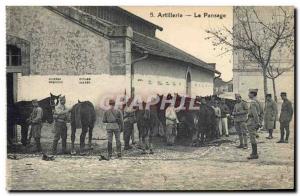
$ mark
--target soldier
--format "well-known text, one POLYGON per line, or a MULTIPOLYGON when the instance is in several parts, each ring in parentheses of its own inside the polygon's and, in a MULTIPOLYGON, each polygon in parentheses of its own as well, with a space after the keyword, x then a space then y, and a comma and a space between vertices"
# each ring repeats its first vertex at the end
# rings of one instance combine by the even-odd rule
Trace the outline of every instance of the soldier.
POLYGON ((174 145, 176 136, 177 135, 176 131, 177 133, 176 127, 177 123, 179 123, 175 110, 174 106, 175 105, 171 104, 170 105, 166 110, 165 117, 166 115, 166 133, 167 145, 174 145))
POLYGON ((54 138, 52 148, 52 153, 55 154, 57 153, 57 144, 61 137, 62 140, 62 149, 61 154, 65 154, 66 153, 66 149, 67 131, 67 126, 66 124, 68 120, 68 117, 70 110, 65 106, 66 100, 65 96, 61 96, 59 99, 59 103, 55 108, 55 110, 53 116, 55 121, 54 128, 54 138))
POLYGON ((256 139, 257 131, 261 126, 261 122, 260 118, 261 108, 256 98, 258 90, 259 89, 249 89, 249 93, 250 103, 249 111, 247 123, 247 127, 249 132, 250 140, 252 147, 252 152, 248 159, 258 159, 257 147, 257 143, 256 139))
POLYGON ((123 122, 122 115, 121 111, 115 108, 115 101, 113 100, 109 100, 109 102, 110 108, 104 112, 103 121, 106 125, 107 135, 108 142, 107 147, 108 155, 108 159, 111 159, 112 155, 112 147, 113 135, 115 135, 116 144, 117 150, 117 157, 120 158, 121 158, 122 154, 121 153, 121 149, 120 134, 122 130, 122 124, 123 122))
POLYGON ((42 152, 41 143, 40 144, 41 133, 42 123, 43 111, 41 107, 39 107, 38 102, 35 98, 33 101, 32 99, 33 110, 31 114, 29 120, 28 118, 28 123, 31 124, 30 137, 31 138, 29 139, 30 141, 32 136, 34 138, 36 143, 37 149, 38 152, 42 152))
POLYGON ((241 95, 239 94, 235 94, 235 98, 237 102, 234 107, 232 115, 233 115, 234 121, 234 125, 239 137, 240 143, 240 145, 236 147, 238 148, 242 148, 246 149, 248 148, 247 139, 247 125, 246 123, 248 115, 248 106, 246 102, 242 100, 241 95))
POLYGON ((222 128, 221 115, 221 111, 219 106, 219 102, 216 100, 215 100, 213 105, 212 106, 212 107, 214 110, 216 118, 214 119, 216 119, 215 134, 216 138, 220 138, 220 137, 222 134, 222 128))
POLYGON ((290 132, 289 127, 290 122, 292 119, 293 114, 293 110, 292 103, 287 99, 287 95, 286 92, 282 92, 281 95, 281 97, 283 101, 281 109, 281 111, 279 119, 280 125, 281 137, 279 141, 276 143, 288 143, 289 136, 290 132), (284 130, 286 131, 286 136, 284 141, 284 137, 285 133, 284 130))
POLYGON ((125 108, 124 109, 124 150, 127 150, 132 149, 132 146, 129 145, 131 136, 132 137, 134 137, 133 133, 134 131, 134 123, 136 122, 135 111, 130 105, 132 100, 130 98, 126 104, 125 108))
POLYGON ((266 100, 264 112, 264 128, 269 131, 269 136, 265 138, 270 139, 274 138, 273 137, 272 132, 273 134, 273 128, 274 130, 276 126, 277 112, 277 106, 276 102, 272 100, 272 96, 271 94, 267 94, 266 96, 266 100))
POLYGON ((222 99, 221 102, 220 106, 221 112, 222 129, 222 130, 221 134, 222 133, 223 135, 224 131, 227 138, 229 136, 228 125, 228 116, 230 112, 230 110, 228 106, 226 105, 225 100, 226 99, 222 99))

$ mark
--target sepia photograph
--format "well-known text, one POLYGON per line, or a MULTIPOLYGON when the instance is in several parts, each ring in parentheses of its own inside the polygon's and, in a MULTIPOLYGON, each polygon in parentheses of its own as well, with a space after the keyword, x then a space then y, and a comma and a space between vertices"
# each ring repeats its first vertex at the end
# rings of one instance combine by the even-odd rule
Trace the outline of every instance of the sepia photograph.
POLYGON ((10 192, 37 191, 226 191, 296 191, 296 125, 296 61, 295 57, 296 35, 296 8, 292 6, 112 6, 95 5, 26 6, 6 5, 5 10, 5 32, 6 68, 6 139, 6 189, 10 192))

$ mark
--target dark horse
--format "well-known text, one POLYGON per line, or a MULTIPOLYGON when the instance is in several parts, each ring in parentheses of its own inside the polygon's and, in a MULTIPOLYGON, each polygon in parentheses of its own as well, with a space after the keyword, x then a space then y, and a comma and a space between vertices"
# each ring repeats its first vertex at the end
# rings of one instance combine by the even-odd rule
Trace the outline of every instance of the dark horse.
POLYGON ((92 133, 94 126, 96 118, 96 113, 93 105, 91 102, 87 101, 82 102, 78 101, 78 103, 73 106, 71 110, 71 131, 72 129, 71 138, 72 145, 71 148, 71 154, 77 154, 74 150, 74 144, 75 140, 76 128, 81 128, 82 130, 80 137, 80 153, 82 153, 84 149, 85 144, 85 140, 87 132, 89 133, 89 147, 91 150, 92 146, 92 133))
MULTIPOLYGON (((29 125, 27 121, 27 120, 30 116, 33 109, 32 102, 30 101, 20 101, 13 104, 9 104, 7 107, 7 134, 8 144, 13 144, 13 140, 15 132, 14 131, 14 126, 16 125, 20 125, 21 127, 21 142, 25 147, 27 143, 28 129, 29 125)), ((47 122, 51 124, 53 121, 53 111, 58 102, 58 99, 60 95, 56 96, 50 93, 50 97, 48 97, 39 101, 38 102, 39 106, 43 109, 43 116, 42 121, 44 122, 48 121, 47 122)))

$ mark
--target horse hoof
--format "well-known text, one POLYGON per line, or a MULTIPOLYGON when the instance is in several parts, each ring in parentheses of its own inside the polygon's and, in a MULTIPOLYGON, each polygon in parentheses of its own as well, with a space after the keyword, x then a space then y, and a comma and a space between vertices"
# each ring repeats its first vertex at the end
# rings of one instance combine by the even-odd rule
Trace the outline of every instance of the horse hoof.
POLYGON ((71 151, 71 155, 76 155, 76 151, 71 151))

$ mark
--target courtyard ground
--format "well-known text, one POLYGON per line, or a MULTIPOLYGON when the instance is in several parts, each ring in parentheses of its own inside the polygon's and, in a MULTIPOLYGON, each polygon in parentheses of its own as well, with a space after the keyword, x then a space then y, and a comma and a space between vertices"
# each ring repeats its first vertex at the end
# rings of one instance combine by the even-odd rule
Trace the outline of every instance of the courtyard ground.
MULTIPOLYGON (((289 143, 277 144, 279 137, 279 130, 275 130, 274 139, 267 141, 265 132, 260 132, 258 147, 259 159, 255 160, 247 160, 246 158, 252 150, 244 150, 234 147, 238 144, 236 135, 231 135, 204 147, 191 147, 187 145, 165 146, 160 138, 155 138, 154 147, 155 155, 142 155, 140 149, 136 148, 129 151, 125 151, 122 159, 105 160, 99 161, 99 153, 105 153, 106 140, 104 132, 96 129, 93 142, 93 151, 87 156, 57 155, 54 161, 43 161, 40 155, 32 153, 35 147, 18 149, 18 153, 8 153, 9 157, 13 155, 16 159, 7 159, 7 190, 14 190, 255 190, 294 189, 294 135, 292 130, 289 143)), ((51 127, 43 127, 43 149, 49 153, 52 138, 51 127)), ((78 144, 79 133, 77 133, 76 143, 78 144)))

